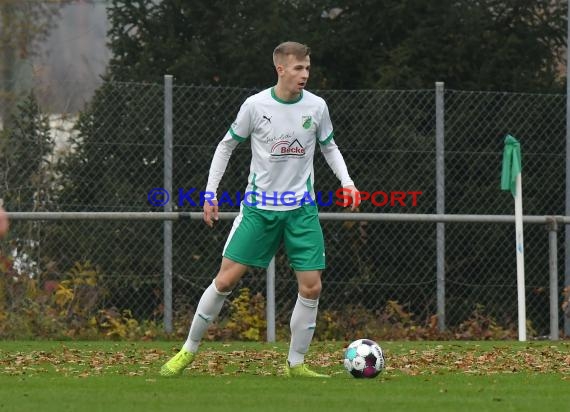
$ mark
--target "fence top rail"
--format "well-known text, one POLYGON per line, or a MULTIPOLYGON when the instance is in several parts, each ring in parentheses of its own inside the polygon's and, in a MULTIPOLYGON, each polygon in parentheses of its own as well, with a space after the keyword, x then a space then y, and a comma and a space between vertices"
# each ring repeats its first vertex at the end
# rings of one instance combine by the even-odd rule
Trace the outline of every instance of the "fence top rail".
MULTIPOLYGON (((515 223, 515 215, 485 215, 463 214, 404 214, 390 213, 386 214, 380 213, 320 213, 319 216, 321 221, 369 221, 402 222, 443 223, 515 223)), ((191 220, 202 220, 203 216, 202 212, 8 212, 8 217, 12 220, 151 220, 168 221, 191 220)), ((524 223, 535 224, 570 224, 570 216, 550 215, 524 215, 523 219, 524 223)), ((231 220, 237 216, 239 212, 219 212, 219 220, 231 220)))

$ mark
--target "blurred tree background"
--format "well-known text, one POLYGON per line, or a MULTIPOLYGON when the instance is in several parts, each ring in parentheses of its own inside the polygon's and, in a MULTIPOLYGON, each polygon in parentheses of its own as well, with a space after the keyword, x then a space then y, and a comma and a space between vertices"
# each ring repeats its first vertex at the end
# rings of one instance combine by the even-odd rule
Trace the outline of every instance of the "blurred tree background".
POLYGON ((315 89, 431 89, 435 80, 444 81, 448 87, 464 90, 537 91, 561 91, 566 35, 566 2, 525 0, 495 1, 444 0, 436 2, 425 0, 400 1, 396 0, 335 0, 220 1, 182 0, 157 3, 113 0, 109 13, 112 24, 110 45, 114 56, 110 65, 109 80, 161 82, 165 73, 174 75, 180 84, 219 85, 262 88, 272 84, 275 79, 271 58, 272 49, 280 42, 292 39, 312 46, 311 87, 315 89))

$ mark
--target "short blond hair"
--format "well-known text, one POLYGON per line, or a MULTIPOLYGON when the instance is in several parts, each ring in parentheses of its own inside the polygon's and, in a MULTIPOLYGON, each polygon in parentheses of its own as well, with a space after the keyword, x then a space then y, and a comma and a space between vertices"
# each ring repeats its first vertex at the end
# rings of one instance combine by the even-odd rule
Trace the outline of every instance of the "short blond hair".
POLYGON ((280 44, 274 49, 273 56, 273 60, 275 67, 279 64, 283 63, 284 59, 289 55, 293 55, 300 60, 310 55, 310 48, 306 45, 296 42, 291 41, 287 41, 280 44))

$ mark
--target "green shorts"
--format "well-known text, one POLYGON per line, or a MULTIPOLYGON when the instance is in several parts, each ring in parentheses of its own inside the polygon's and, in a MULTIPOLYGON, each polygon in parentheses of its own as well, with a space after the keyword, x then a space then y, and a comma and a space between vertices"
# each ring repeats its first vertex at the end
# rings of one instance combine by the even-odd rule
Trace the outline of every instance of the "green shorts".
POLYGON ((325 252, 323 234, 319 220, 317 206, 307 205, 288 211, 269 211, 243 205, 239 215, 235 219, 231 231, 224 247, 223 256, 244 265, 267 268, 283 239, 289 260, 294 270, 298 271, 321 270, 325 269, 325 252))

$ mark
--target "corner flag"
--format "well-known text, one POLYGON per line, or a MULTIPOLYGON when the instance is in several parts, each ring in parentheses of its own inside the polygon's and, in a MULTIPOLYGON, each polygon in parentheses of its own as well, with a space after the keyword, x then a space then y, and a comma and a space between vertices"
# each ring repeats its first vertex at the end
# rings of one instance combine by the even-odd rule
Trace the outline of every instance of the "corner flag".
POLYGON ((513 196, 516 196, 516 177, 520 174, 522 169, 520 143, 515 138, 508 134, 505 139, 505 146, 503 154, 502 172, 501 181, 501 190, 510 190, 513 196))
POLYGON ((518 314, 519 341, 526 341, 526 318, 525 289, 524 258, 523 216, 522 205, 522 165, 520 143, 512 135, 507 135, 504 142, 505 144, 503 155, 501 183, 501 189, 510 191, 514 198, 515 202, 515 221, 516 243, 517 274, 518 314))

